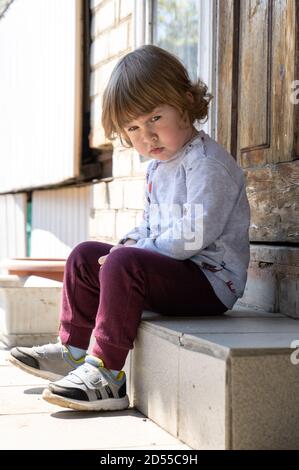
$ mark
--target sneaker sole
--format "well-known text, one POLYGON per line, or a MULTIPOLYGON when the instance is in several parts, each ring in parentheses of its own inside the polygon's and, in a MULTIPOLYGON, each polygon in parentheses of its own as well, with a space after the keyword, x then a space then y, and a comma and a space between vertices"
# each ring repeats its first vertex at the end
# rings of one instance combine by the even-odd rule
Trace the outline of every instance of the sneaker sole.
POLYGON ((24 371, 34 376, 47 380, 51 381, 55 381, 59 380, 64 377, 63 376, 53 373, 49 371, 45 371, 33 368, 20 361, 10 354, 7 359, 7 360, 15 366, 24 371))
POLYGON ((91 402, 86 402, 78 400, 69 399, 52 393, 49 389, 44 389, 42 396, 44 400, 52 404, 71 409, 79 411, 108 411, 123 410, 129 408, 129 399, 127 395, 125 397, 117 399, 113 398, 103 400, 99 400, 91 402))

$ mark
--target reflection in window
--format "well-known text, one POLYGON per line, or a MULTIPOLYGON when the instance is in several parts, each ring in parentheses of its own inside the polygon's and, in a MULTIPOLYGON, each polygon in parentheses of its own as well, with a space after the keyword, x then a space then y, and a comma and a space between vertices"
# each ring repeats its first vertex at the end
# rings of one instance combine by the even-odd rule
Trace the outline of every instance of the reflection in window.
POLYGON ((198 25, 199 21, 198 10, 198 0, 155 0, 153 3, 153 43, 173 53, 181 59, 188 70, 192 80, 196 80, 197 76, 198 39, 198 25))

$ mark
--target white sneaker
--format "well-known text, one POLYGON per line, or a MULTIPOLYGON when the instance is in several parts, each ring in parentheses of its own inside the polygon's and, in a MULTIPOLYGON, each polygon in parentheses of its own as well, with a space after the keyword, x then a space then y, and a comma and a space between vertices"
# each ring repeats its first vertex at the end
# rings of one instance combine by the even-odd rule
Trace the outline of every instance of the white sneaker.
POLYGON ((126 376, 124 371, 120 371, 116 378, 110 370, 105 368, 102 360, 93 356, 86 356, 85 364, 69 373, 66 377, 54 383, 50 383, 46 389, 44 389, 42 397, 46 401, 56 405, 77 410, 93 411, 108 410, 122 410, 128 408, 129 404, 129 400, 126 391, 126 376))
POLYGON ((14 365, 31 374, 48 380, 55 381, 61 379, 71 371, 85 363, 85 356, 77 360, 74 359, 67 347, 58 342, 54 344, 48 344, 41 346, 35 346, 30 348, 26 347, 16 347, 11 350, 8 360, 14 365))

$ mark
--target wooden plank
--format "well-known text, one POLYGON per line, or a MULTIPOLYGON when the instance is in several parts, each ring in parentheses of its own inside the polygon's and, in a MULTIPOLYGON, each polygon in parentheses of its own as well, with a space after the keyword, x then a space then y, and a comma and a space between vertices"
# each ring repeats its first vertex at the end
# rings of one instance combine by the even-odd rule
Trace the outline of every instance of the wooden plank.
POLYGON ((270 119, 269 108, 270 95, 269 91, 270 77, 270 70, 269 63, 270 57, 269 50, 270 46, 269 37, 269 31, 271 27, 271 2, 265 1, 255 1, 251 2, 241 2, 240 19, 240 52, 239 75, 239 117, 238 126, 239 146, 241 152, 250 151, 254 148, 266 148, 270 147, 270 119))
POLYGON ((232 86, 233 56, 234 49, 233 40, 233 26, 234 0, 219 0, 217 6, 217 15, 219 19, 217 41, 218 45, 217 52, 217 74, 218 78, 217 97, 217 115, 216 140, 226 148, 228 152, 232 152, 231 146, 232 114, 232 104, 233 84, 232 86))
POLYGON ((298 108, 291 100, 292 87, 293 81, 299 78, 298 37, 299 2, 292 0, 270 0, 266 2, 256 0, 252 2, 241 2, 242 31, 242 36, 250 27, 252 14, 247 15, 247 22, 245 13, 250 8, 263 13, 263 6, 268 5, 267 22, 268 34, 264 32, 262 22, 256 23, 253 37, 257 40, 252 57, 250 54, 240 55, 240 63, 246 59, 246 68, 248 72, 240 76, 240 86, 243 91, 239 99, 239 111, 245 124, 239 127, 238 160, 243 167, 260 167, 268 163, 275 163, 291 161, 298 159, 299 147, 298 127, 299 123, 298 108), (262 116, 256 120, 256 126, 261 125, 260 133, 266 130, 262 128, 267 123, 267 138, 260 146, 252 129, 252 119, 257 117, 259 107, 262 111, 262 116), (260 76, 262 72, 262 79, 258 86, 253 86, 258 80, 252 80, 252 75, 260 76), (247 121, 248 125, 247 138, 243 138, 242 133, 247 121), (264 80, 266 67, 267 69, 267 91, 264 90, 264 80), (244 141, 249 144, 247 148, 242 146, 244 141), (249 108, 247 104, 251 99, 253 103, 249 108))
POLYGON ((272 25, 273 9, 273 0, 261 0, 247 1, 241 3, 241 10, 240 17, 243 41, 240 54, 241 72, 239 79, 240 83, 239 106, 238 139, 238 163, 243 167, 263 166, 268 161, 272 151, 272 87, 271 83, 273 62, 272 53, 272 41, 273 29, 272 25))
POLYGON ((247 193, 251 209, 250 241, 285 242, 299 243, 299 159, 293 162, 283 163, 276 165, 269 165, 263 168, 256 169, 248 169, 244 170, 245 175, 247 182, 247 193))
MULTIPOLYGON (((294 76, 295 80, 299 80, 299 7, 298 2, 296 2, 295 21, 295 65, 294 76)), ((299 154, 299 104, 294 106, 294 152, 293 159, 298 158, 299 154)), ((297 92, 297 99, 299 96, 297 92)), ((298 86, 297 89, 298 91, 298 86)))
POLYGON ((290 161, 296 158, 296 154, 294 137, 295 131, 294 122, 298 107, 291 102, 291 87, 294 80, 299 78, 295 69, 296 63, 296 17, 298 17, 299 1, 289 0, 280 0, 274 2, 275 6, 273 10, 273 58, 272 79, 273 83, 272 98, 272 125, 273 139, 271 155, 268 156, 268 162, 272 163, 290 161))

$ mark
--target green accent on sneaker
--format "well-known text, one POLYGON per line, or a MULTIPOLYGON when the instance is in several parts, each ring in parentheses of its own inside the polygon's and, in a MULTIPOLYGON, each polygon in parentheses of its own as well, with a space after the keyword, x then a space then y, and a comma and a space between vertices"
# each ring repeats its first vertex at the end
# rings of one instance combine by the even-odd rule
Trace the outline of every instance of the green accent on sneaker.
POLYGON ((87 355, 85 358, 85 362, 86 362, 98 368, 100 367, 105 368, 104 361, 101 359, 93 355, 87 355))

